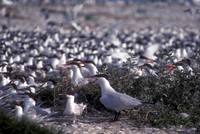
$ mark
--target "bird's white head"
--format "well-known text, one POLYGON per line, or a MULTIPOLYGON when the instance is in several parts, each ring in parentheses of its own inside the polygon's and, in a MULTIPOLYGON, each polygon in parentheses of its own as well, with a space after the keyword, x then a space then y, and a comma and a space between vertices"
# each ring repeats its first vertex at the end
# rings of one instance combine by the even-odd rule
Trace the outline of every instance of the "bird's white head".
POLYGON ((101 88, 102 93, 109 91, 115 91, 111 86, 108 80, 107 81, 108 77, 108 76, 104 74, 97 74, 99 75, 95 75, 88 78, 91 78, 91 80, 89 81, 94 82, 100 86, 101 88))
POLYGON ((96 75, 98 71, 98 70, 94 62, 92 61, 84 61, 83 63, 85 67, 89 69, 91 73, 91 75, 96 75))

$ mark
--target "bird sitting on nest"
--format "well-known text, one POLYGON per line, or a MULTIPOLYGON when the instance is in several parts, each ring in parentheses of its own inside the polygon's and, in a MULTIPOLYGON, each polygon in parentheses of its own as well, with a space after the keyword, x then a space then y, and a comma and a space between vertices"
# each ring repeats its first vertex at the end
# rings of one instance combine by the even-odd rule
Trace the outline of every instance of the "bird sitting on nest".
POLYGON ((78 104, 74 102, 74 98, 76 98, 72 95, 66 95, 67 99, 67 100, 64 112, 63 113, 64 115, 68 115, 73 116, 73 122, 74 124, 76 120, 76 116, 78 116, 82 115, 83 111, 85 110, 87 106, 82 103, 78 104))

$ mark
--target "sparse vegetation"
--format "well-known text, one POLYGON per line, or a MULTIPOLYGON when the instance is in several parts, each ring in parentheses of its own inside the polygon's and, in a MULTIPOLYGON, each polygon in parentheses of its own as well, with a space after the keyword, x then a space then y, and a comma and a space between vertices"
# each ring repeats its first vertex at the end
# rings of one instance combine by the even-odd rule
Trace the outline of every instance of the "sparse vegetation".
MULTIPOLYGON (((188 72, 184 73, 176 70, 173 74, 166 73, 164 67, 160 67, 160 72, 159 77, 155 77, 151 76, 149 77, 145 77, 135 78, 134 74, 130 74, 130 73, 127 69, 123 70, 123 73, 119 73, 119 69, 114 67, 112 68, 108 68, 102 67, 101 71, 109 75, 109 80, 114 88, 121 92, 126 93, 143 101, 144 105, 140 108, 138 108, 137 114, 133 112, 129 112, 130 119, 137 120, 138 125, 147 124, 154 126, 159 127, 174 125, 182 125, 186 127, 193 127, 200 128, 200 89, 200 69, 195 69, 195 75, 190 75, 188 72), (189 117, 182 117, 180 113, 186 113, 189 117)), ((77 101, 82 102, 88 103, 89 107, 92 107, 99 110, 103 112, 106 110, 100 102, 99 100, 100 96, 100 88, 94 84, 88 85, 80 89, 79 90, 77 101)), ((49 102, 46 104, 53 104, 53 94, 54 90, 44 90, 38 95, 42 98, 52 98, 50 99, 44 99, 49 102)), ((61 90, 57 87, 55 87, 57 103, 60 101, 58 96, 70 89, 61 90)), ((58 83, 58 86, 64 88, 63 83, 58 83)))
MULTIPOLYGON (((129 75, 129 71, 128 73, 122 75, 128 75, 127 77, 123 77, 116 72, 118 71, 114 69, 110 72, 104 72, 109 74, 112 85, 116 90, 117 88, 119 92, 123 92, 140 99, 145 103, 139 110, 137 114, 130 112, 129 117, 135 120, 135 119, 142 124, 149 124, 158 127, 174 125, 182 125, 186 127, 195 127, 200 128, 200 109, 199 111, 200 103, 200 91, 199 93, 200 85, 200 74, 199 70, 196 70, 195 75, 192 76, 187 73, 183 73, 176 70, 174 74, 165 73, 165 72, 161 73, 159 78, 155 77, 142 77, 135 79, 133 75, 129 75), (188 117, 182 117, 180 113, 184 113, 188 114, 188 117)), ((95 108, 99 110, 105 110, 99 101, 100 91, 99 87, 93 85, 89 85, 81 90, 81 93, 85 95, 89 104, 95 108)))

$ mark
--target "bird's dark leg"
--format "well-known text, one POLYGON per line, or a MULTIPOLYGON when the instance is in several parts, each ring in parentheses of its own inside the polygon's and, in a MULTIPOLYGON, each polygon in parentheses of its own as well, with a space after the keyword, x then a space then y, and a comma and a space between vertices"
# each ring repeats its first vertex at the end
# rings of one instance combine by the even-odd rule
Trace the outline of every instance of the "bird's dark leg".
POLYGON ((118 120, 121 113, 119 112, 118 112, 116 121, 117 120, 118 120))
POLYGON ((115 116, 113 121, 117 121, 119 119, 120 113, 121 112, 117 112, 116 111, 115 116))
POLYGON ((116 121, 117 115, 119 113, 115 112, 115 116, 113 120, 114 121, 116 121))

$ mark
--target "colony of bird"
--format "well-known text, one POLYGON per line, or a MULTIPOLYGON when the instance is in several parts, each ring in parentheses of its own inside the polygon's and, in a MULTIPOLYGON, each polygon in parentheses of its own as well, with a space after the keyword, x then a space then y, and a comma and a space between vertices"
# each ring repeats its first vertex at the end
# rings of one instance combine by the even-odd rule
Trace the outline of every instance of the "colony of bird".
POLYGON ((68 33, 62 34, 56 31, 52 31, 48 33, 34 32, 8 31, 7 30, 0 32, 0 107, 10 112, 15 108, 15 117, 19 120, 23 117, 34 119, 39 117, 44 118, 54 115, 57 111, 53 111, 51 107, 47 108, 42 108, 42 102, 35 97, 41 89, 46 88, 50 90, 54 88, 58 82, 57 80, 63 78, 63 70, 70 72, 69 78, 71 79, 72 91, 70 92, 66 90, 65 94, 66 98, 66 105, 63 105, 63 116, 68 115, 81 115, 87 104, 76 104, 75 100, 77 88, 93 82, 99 85, 101 89, 101 96, 99 101, 108 109, 116 112, 114 120, 118 119, 120 111, 133 108, 142 105, 142 101, 115 90, 109 82, 106 76, 97 70, 103 65, 108 65, 109 68, 116 67, 120 70, 125 67, 137 77, 145 77, 150 75, 159 77, 159 67, 165 66, 167 70, 171 73, 176 69, 182 71, 187 71, 194 75, 193 68, 197 66, 191 62, 199 57, 200 43, 200 36, 198 31, 188 29, 168 28, 163 28, 157 31, 150 29, 144 29, 138 32, 116 29, 111 32, 102 28, 100 31, 96 30, 89 32, 76 31, 72 30, 68 33))

